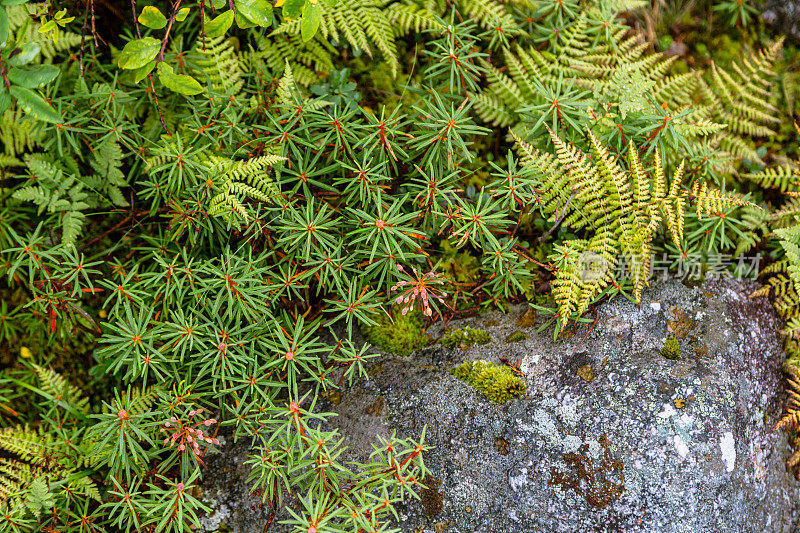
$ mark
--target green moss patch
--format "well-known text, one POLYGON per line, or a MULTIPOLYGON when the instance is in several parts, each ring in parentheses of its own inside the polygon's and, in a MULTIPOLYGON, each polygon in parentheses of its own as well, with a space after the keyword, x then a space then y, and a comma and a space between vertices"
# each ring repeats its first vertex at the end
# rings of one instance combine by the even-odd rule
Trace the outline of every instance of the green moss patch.
POLYGON ((404 315, 398 310, 391 310, 391 319, 385 312, 373 317, 379 325, 374 326, 362 326, 362 332, 367 340, 372 344, 379 346, 382 350, 394 353, 402 356, 406 356, 423 347, 428 343, 428 337, 424 331, 424 320, 419 312, 404 315))
POLYGON ((512 343, 522 341, 528 339, 527 335, 523 332, 519 331, 515 331, 507 336, 505 340, 508 343, 512 343))
POLYGON ((489 400, 497 404, 513 399, 522 397, 526 389, 525 383, 515 375, 512 369, 505 365, 496 365, 482 360, 474 362, 467 362, 450 370, 451 374, 474 387, 484 393, 489 400))
POLYGON ((449 347, 460 346, 463 348, 468 348, 476 344, 482 345, 491 342, 491 336, 485 330, 465 328, 463 329, 458 329, 447 332, 442 338, 440 342, 445 346, 449 347))
POLYGON ((677 338, 671 337, 666 339, 665 343, 660 352, 665 358, 672 360, 676 360, 680 359, 680 349, 679 344, 677 338))

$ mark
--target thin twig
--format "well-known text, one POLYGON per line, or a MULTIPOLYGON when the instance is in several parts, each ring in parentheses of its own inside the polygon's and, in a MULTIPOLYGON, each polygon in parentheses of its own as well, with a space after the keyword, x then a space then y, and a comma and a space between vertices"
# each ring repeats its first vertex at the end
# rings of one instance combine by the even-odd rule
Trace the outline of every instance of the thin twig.
POLYGON ((10 90, 10 82, 7 76, 7 72, 0 56, 0 76, 1 76, 6 90, 10 90))
MULTIPOLYGON (((544 234, 538 238, 538 241, 541 242, 545 240, 562 222, 566 215, 567 209, 571 202, 577 192, 578 191, 574 190, 573 191, 565 204, 561 213, 557 218, 555 224, 544 234)), ((555 210, 558 211, 558 204, 555 210)))
POLYGON ((181 0, 177 0, 173 7, 173 9, 169 19, 165 34, 162 41, 159 53, 157 57, 156 65, 163 60, 163 56, 165 49, 169 36, 171 29, 180 6, 181 0))
MULTIPOLYGON (((205 0, 200 0, 201 24, 201 34, 203 49, 204 53, 206 50, 206 45, 205 22, 205 0)), ((213 10, 213 5, 212 8, 213 10)))
POLYGON ((83 78, 84 74, 84 59, 85 37, 86 32, 87 28, 87 23, 89 6, 87 5, 84 13, 84 17, 83 24, 81 30, 81 39, 79 59, 79 69, 80 77, 83 78))
MULTIPOLYGON (((148 76, 151 92, 156 106, 157 112, 161 125, 168 135, 172 135, 171 134, 165 123, 161 110, 157 94, 155 90, 154 83, 152 77, 152 71, 148 76)), ((135 30, 138 38, 141 38, 141 33, 138 22, 136 6, 136 0, 131 0, 131 5, 133 16, 135 30)))

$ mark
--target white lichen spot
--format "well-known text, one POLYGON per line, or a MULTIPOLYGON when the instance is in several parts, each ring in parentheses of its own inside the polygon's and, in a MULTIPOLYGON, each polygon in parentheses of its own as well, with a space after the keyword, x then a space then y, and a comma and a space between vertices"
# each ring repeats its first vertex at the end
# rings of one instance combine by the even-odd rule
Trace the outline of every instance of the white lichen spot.
POLYGON ((541 405, 548 408, 554 408, 558 406, 559 404, 558 400, 552 397, 546 397, 541 401, 541 405))
POLYGON ((653 302, 649 304, 651 309, 652 309, 655 311, 660 311, 661 309, 661 303, 659 302, 653 302))
POLYGON ((528 484, 527 477, 528 470, 523 467, 520 471, 519 475, 515 476, 509 475, 509 483, 513 491, 517 492, 520 488, 528 484))
POLYGON ((576 426, 579 420, 577 409, 577 403, 573 400, 572 402, 568 395, 564 400, 563 404, 557 408, 557 413, 565 426, 570 427, 576 426))
POLYGON ((667 419, 677 414, 677 412, 671 403, 665 403, 663 406, 663 410, 657 415, 663 419, 667 419))
POLYGON ((562 442, 563 448, 564 453, 577 453, 583 443, 582 439, 579 437, 571 435, 565 436, 562 442))
POLYGON ((726 466, 726 470, 729 472, 733 471, 736 459, 735 441, 732 432, 728 431, 720 438, 720 446, 722 455, 722 459, 726 466))
POLYGON ((677 452, 682 458, 686 458, 689 453, 689 450, 687 445, 683 439, 680 435, 673 435, 673 441, 674 445, 677 452))
POLYGON ((534 426, 539 433, 552 445, 560 445, 561 439, 555 423, 551 416, 547 412, 542 409, 537 409, 534 413, 534 426))
POLYGON ((602 452, 602 447, 598 441, 594 440, 587 440, 586 443, 588 448, 587 453, 590 458, 595 461, 600 461, 602 452))

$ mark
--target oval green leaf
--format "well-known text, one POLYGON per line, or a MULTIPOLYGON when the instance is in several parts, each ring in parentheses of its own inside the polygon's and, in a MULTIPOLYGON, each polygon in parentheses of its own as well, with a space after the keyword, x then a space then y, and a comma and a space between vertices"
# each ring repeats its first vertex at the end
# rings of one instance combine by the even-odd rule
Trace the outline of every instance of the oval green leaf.
POLYGON ((24 87, 12 86, 10 90, 11 95, 16 99, 19 106, 26 114, 30 115, 39 120, 56 124, 63 122, 61 115, 46 102, 43 98, 33 91, 24 87))
POLYGON ((221 36, 225 34, 231 26, 234 20, 234 12, 229 10, 228 10, 214 18, 214 19, 205 24, 206 35, 213 38, 221 36))
POLYGON ((59 75, 60 71, 58 67, 51 65, 38 65, 26 67, 12 67, 8 73, 8 80, 17 85, 31 89, 41 87, 51 82, 59 75))
POLYGON ((134 78, 134 83, 138 83, 146 77, 154 69, 155 65, 155 61, 150 61, 145 65, 137 69, 133 70, 134 78))
POLYGON ((164 86, 169 89, 180 94, 189 95, 195 95, 203 92, 203 88, 197 80, 187 75, 175 74, 172 67, 162 62, 159 65, 157 70, 159 79, 164 86))
POLYGON ((302 15, 303 9, 306 2, 305 0, 286 0, 283 5, 282 10, 283 15, 285 19, 294 20, 299 19, 302 15))
POLYGON ((146 37, 128 42, 118 56, 118 64, 120 68, 131 70, 141 68, 149 62, 154 60, 160 49, 161 42, 151 37, 146 37))
POLYGON ((19 48, 20 51, 8 59, 8 64, 12 66, 19 67, 26 65, 35 59, 38 55, 41 49, 38 43, 29 42, 22 44, 19 48))
POLYGON ((303 15, 300 26, 301 26, 301 36, 303 41, 306 42, 313 38, 319 27, 321 22, 322 10, 318 3, 307 2, 303 9, 303 15))
POLYGON ((145 6, 143 9, 137 20, 141 24, 149 28, 158 30, 164 28, 167 23, 167 19, 156 6, 145 6))
POLYGON ((183 8, 178 11, 178 12, 175 17, 176 22, 177 21, 181 21, 185 20, 191 10, 188 8, 183 8))
POLYGON ((0 48, 8 38, 10 33, 9 28, 9 21, 7 13, 5 8, 0 7, 0 48))
POLYGON ((254 24, 262 27, 266 27, 270 25, 272 21, 272 5, 266 0, 236 0, 235 4, 235 8, 238 14, 254 24))

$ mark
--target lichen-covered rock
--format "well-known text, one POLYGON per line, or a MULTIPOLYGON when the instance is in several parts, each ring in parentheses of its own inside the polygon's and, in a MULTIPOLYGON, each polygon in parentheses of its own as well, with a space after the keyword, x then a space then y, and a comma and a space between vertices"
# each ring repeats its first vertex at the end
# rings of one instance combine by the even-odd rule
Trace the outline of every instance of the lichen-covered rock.
MULTIPOLYGON (((780 366, 783 356, 779 322, 766 300, 746 297, 756 286, 740 280, 724 280, 689 289, 675 281, 657 283, 645 294, 640 309, 621 297, 599 307, 596 325, 581 325, 570 338, 553 340, 552 330, 537 334, 534 327, 522 327, 528 338, 509 344, 504 339, 519 328, 517 318, 526 308, 460 321, 450 326, 486 329, 493 342, 466 348, 433 345, 409 357, 386 356, 371 379, 343 390, 338 404, 329 404, 352 454, 368 454, 377 435, 418 436, 425 425, 428 444, 436 447, 425 455, 431 474, 421 500, 401 505, 399 527, 405 532, 625 531, 630 532, 789 532, 796 523, 800 490, 784 466, 788 450, 786 437, 771 430, 781 411, 780 366), (483 394, 447 372, 456 365, 480 359, 518 363, 528 387, 524 398, 499 404, 489 402, 483 394), (660 352, 668 337, 678 339, 680 359, 666 359, 660 352), (682 320, 669 331, 668 321, 682 320)), ((263 531, 263 509, 247 526, 233 531, 263 531)), ((269 531, 286 531, 275 524, 269 531)), ((210 467, 206 478, 216 476, 210 467)))

